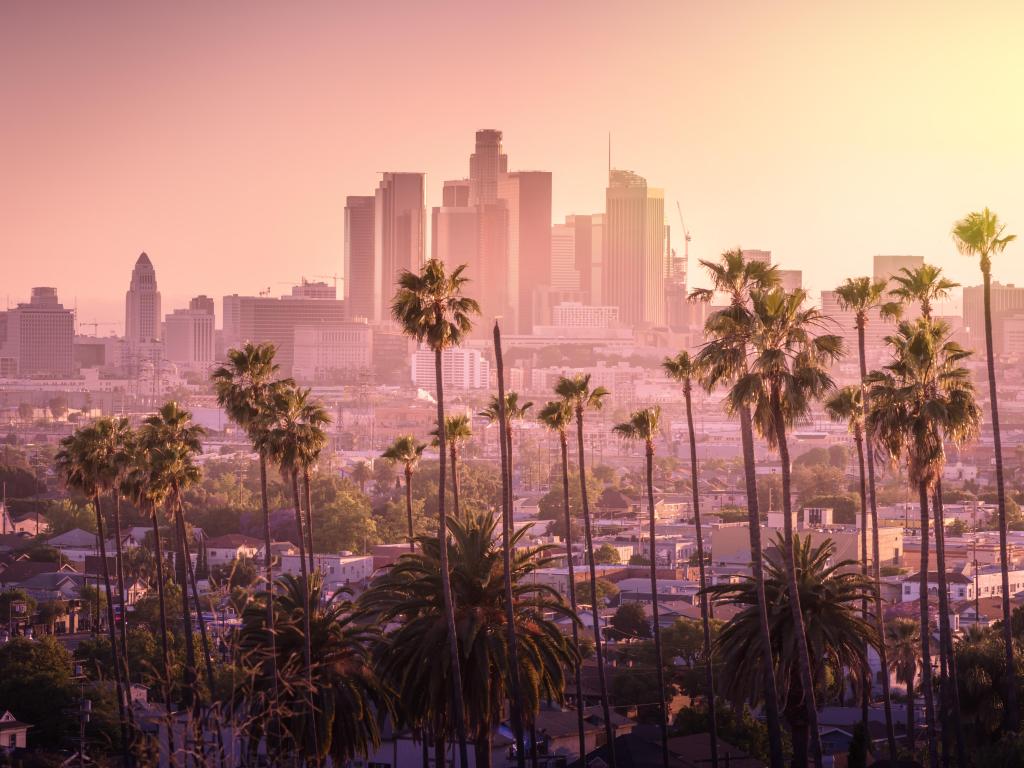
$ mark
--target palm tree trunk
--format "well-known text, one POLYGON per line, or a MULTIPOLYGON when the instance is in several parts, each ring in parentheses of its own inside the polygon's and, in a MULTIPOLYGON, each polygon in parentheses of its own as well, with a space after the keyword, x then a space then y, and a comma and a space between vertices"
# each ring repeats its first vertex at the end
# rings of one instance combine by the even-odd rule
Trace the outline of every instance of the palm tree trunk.
MULTIPOLYGON (((113 492, 114 500, 114 505, 112 509, 112 519, 115 542, 115 564, 118 586, 118 594, 120 601, 122 613, 119 637, 121 645, 121 659, 126 690, 130 689, 130 675, 127 636, 127 601, 125 587, 125 578, 120 520, 120 492, 116 488, 113 492)), ((129 719, 134 720, 134 714, 129 706, 129 719)))
POLYGON ((746 491, 748 506, 748 527, 751 552, 752 570, 758 602, 761 652, 765 678, 765 710, 769 740, 770 768, 783 768, 784 762, 778 703, 778 695, 775 677, 764 583, 764 572, 759 507, 757 495, 752 423, 749 409, 745 404, 739 411, 746 491))
POLYGON ((793 752, 793 768, 802 768, 808 764, 808 745, 810 730, 807 724, 801 721, 790 723, 793 752))
POLYGON ((991 271, 987 262, 982 264, 986 354, 995 460, 996 484, 998 510, 1002 588, 1001 602, 1003 615, 1002 628, 1005 655, 1006 683, 1005 697, 1006 705, 1004 728, 1015 733, 1019 726, 1011 612, 1009 580, 1008 535, 1004 475, 994 354, 991 301, 991 271))
POLYGON ((520 676, 514 600, 512 588, 511 542, 511 505, 512 501, 510 464, 511 460, 511 442, 506 415, 503 360, 499 325, 496 321, 493 332, 498 388, 498 404, 500 451, 502 478, 502 548, 506 630, 509 653, 509 673, 511 693, 509 705, 517 752, 517 764, 519 768, 524 768, 525 764, 523 721, 523 701, 520 676))
POLYGON ((943 691, 944 705, 947 709, 947 718, 943 721, 944 729, 952 719, 958 765, 967 766, 963 726, 960 714, 960 700, 957 682, 956 660, 952 640, 946 579, 943 500, 941 480, 936 483, 934 494, 934 507, 937 569, 939 574, 940 641, 944 659, 945 673, 943 680, 943 691))
POLYGON ((453 440, 449 445, 449 449, 451 465, 452 487, 453 511, 456 519, 461 519, 459 476, 458 473, 458 453, 456 445, 453 440))
POLYGON ((266 621, 269 643, 269 671, 271 682, 271 700, 270 705, 272 712, 268 726, 268 755, 273 756, 282 745, 281 739, 282 735, 278 713, 279 689, 277 658, 277 649, 273 598, 274 590, 272 540, 270 522, 269 499, 267 475, 267 458, 261 450, 259 457, 261 504, 264 540, 264 575, 267 593, 266 608, 266 621))
POLYGON ((646 480, 648 500, 648 521, 650 548, 649 568, 652 597, 652 617, 655 652, 656 675, 661 712, 660 724, 661 746, 663 768, 669 768, 669 759, 667 723, 668 712, 665 699, 664 661, 662 651, 660 619, 657 586, 655 503, 653 497, 653 466, 654 450, 653 441, 649 439, 646 446, 646 480))
MULTIPOLYGON (((859 423, 855 429, 854 439, 858 457, 859 479, 861 546, 861 572, 866 584, 868 581, 868 562, 869 558, 867 545, 868 525, 866 479, 863 435, 859 423)), ((872 690, 872 675, 868 655, 869 645, 865 639, 864 648, 865 665, 862 671, 861 689, 861 715, 864 732, 868 734, 869 706, 872 690)), ((861 600, 861 608, 862 616, 865 622, 869 622, 868 601, 866 594, 861 600)))
MULTIPOLYGON (((172 679, 168 643, 169 634, 166 607, 162 544, 155 504, 151 509, 151 516, 153 528, 159 612, 161 645, 163 671, 163 696, 167 717, 170 718, 172 711, 171 691, 172 687, 172 679)), ((176 765, 173 730, 168 720, 168 750, 169 760, 172 767, 176 765)))
MULTIPOLYGON (((559 436, 562 464, 562 476, 563 508, 566 532, 565 539, 568 575, 568 589, 570 606, 573 616, 578 616, 573 556, 572 535, 572 525, 569 496, 568 441, 565 431, 561 429, 559 436)), ((581 664, 579 658, 579 638, 577 621, 573 620, 572 625, 573 646, 577 654, 574 662, 579 758, 584 761, 586 757, 584 710, 581 675, 581 664)))
MULTIPOLYGON (((453 719, 459 746, 460 768, 469 768, 468 752, 464 710, 462 705, 463 691, 460 656, 450 575, 445 497, 446 450, 442 358, 442 350, 439 345, 435 350, 435 372, 439 453, 438 506, 438 541, 439 545, 441 578, 448 637, 450 667, 452 678, 453 719)), ((443 746, 444 734, 438 734, 439 741, 443 746)))
POLYGON ((303 597, 303 649, 305 680, 308 689, 305 696, 309 723, 311 744, 307 753, 319 756, 319 743, 314 705, 314 692, 312 672, 311 614, 310 595, 310 576, 307 566, 305 547, 305 538, 301 508, 297 469, 291 469, 290 476, 295 513, 296 530, 300 551, 300 566, 303 597))
MULTIPOLYGON (((123 764, 128 767, 131 763, 130 739, 126 709, 130 707, 130 702, 126 698, 126 690, 116 632, 113 608, 113 596, 106 551, 104 526, 99 491, 94 494, 93 501, 97 527, 97 535, 101 564, 101 570, 107 603, 108 632, 112 655, 121 731, 123 764)), ((124 619, 124 606, 122 605, 122 619, 124 619)))
POLYGON ((308 562, 310 575, 316 572, 313 544, 313 523, 312 512, 311 483, 309 470, 309 466, 303 466, 303 480, 306 503, 306 517, 305 519, 306 525, 308 562))
POLYGON ((772 392, 771 399, 781 465, 785 548, 784 559, 786 570, 788 592, 798 656, 798 666, 806 715, 811 758, 817 768, 822 767, 822 755, 812 670, 806 638, 806 633, 800 601, 799 589, 794 556, 795 545, 792 516, 791 481, 791 469, 787 435, 780 396, 777 389, 772 392))
POLYGON ((410 466, 406 464, 405 473, 405 483, 408 531, 410 552, 415 552, 412 494, 412 490, 411 485, 413 473, 410 466))
POLYGON ((906 723, 907 727, 906 741, 908 749, 913 751, 915 744, 915 700, 913 675, 907 685, 906 723))
MULTIPOLYGON (((197 679, 193 626, 189 604, 184 544, 186 533, 180 516, 174 511, 175 529, 175 544, 176 552, 175 561, 176 579, 181 592, 181 607, 186 653, 184 672, 183 699, 183 706, 188 711, 190 722, 194 723, 198 701, 195 690, 197 679)), ((188 751, 186 738, 186 756, 188 751)))
MULTIPOLYGON (((602 641, 598 605, 596 566, 594 556, 588 494, 586 486, 585 453, 582 406, 576 406, 578 464, 580 476, 581 500, 584 522, 585 549, 589 568, 591 594, 593 629, 602 709, 610 768, 616 768, 616 754, 613 728, 611 717, 603 645, 602 641)), ((581 759, 586 762, 585 755, 581 759)))
POLYGON ((707 587, 706 568, 703 544, 699 492, 697 455, 692 408, 691 380, 687 379, 684 383, 684 393, 689 441, 691 472, 691 486, 697 551, 699 564, 700 604, 703 635, 703 649, 705 665, 705 680, 708 711, 712 768, 718 768, 718 743, 717 717, 714 686, 713 657, 710 630, 708 595, 705 591, 707 587))
POLYGON ((476 768, 491 768, 492 763, 491 750, 491 731, 488 729, 483 729, 482 733, 474 741, 475 764, 476 768))
MULTIPOLYGON (((880 549, 875 477, 874 450, 869 435, 866 439, 867 486, 871 516, 873 577, 875 588, 875 617, 878 636, 881 640, 878 651, 882 673, 882 687, 887 739, 890 761, 897 760, 897 748, 892 707, 887 650, 885 642, 885 626, 880 581, 880 549)), ((869 399, 867 387, 862 385, 867 375, 865 327, 863 321, 857 323, 858 333, 859 357, 863 409, 865 413, 869 410, 869 399)))
POLYGON ((929 768, 938 768, 939 763, 935 730, 935 719, 932 680, 928 599, 929 519, 927 482, 921 481, 919 485, 920 518, 921 532, 920 583, 920 612, 922 656, 922 691, 925 702, 926 725, 929 760, 929 768))

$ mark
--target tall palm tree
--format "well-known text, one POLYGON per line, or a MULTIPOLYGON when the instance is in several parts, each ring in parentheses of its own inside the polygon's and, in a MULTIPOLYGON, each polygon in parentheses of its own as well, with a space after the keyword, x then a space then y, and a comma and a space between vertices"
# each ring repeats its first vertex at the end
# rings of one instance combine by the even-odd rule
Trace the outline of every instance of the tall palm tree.
MULTIPOLYGON (((524 420, 533 406, 532 402, 527 402, 520 404, 518 392, 510 391, 505 394, 504 409, 506 423, 504 431, 507 437, 507 449, 508 459, 507 472, 509 476, 509 487, 512 488, 513 462, 513 450, 512 427, 515 422, 524 420)), ((488 406, 477 415, 486 418, 491 425, 499 422, 500 405, 498 396, 492 396, 488 406)))
POLYGON ((915 702, 914 687, 916 678, 921 667, 921 636, 919 622, 908 618, 898 618, 886 625, 885 643, 888 647, 888 666, 884 669, 894 672, 897 680, 905 685, 907 694, 906 717, 906 736, 908 748, 913 749, 915 728, 914 711, 915 702))
POLYGON ((413 435, 403 435, 396 438, 392 444, 382 453, 382 458, 393 463, 397 463, 403 466, 405 481, 405 489, 408 532, 410 551, 414 551, 414 531, 412 493, 411 483, 414 472, 421 459, 427 444, 418 442, 413 435))
MULTIPOLYGON (((225 411, 230 419, 245 431, 259 456, 261 505, 264 546, 264 581, 269 591, 274 585, 272 543, 267 475, 268 458, 265 450, 260 450, 256 444, 263 445, 269 419, 279 366, 274 361, 276 349, 273 344, 248 344, 241 348, 231 349, 228 353, 226 362, 213 373, 212 378, 218 403, 225 411)), ((276 652, 267 653, 269 676, 276 701, 278 671, 276 652)), ((266 600, 267 626, 274 627, 274 600, 266 600)), ((276 716, 271 716, 270 731, 276 742, 280 741, 276 716)), ((272 632, 270 642, 275 642, 272 632)))
POLYGON ((126 690, 121 659, 121 650, 117 641, 113 608, 113 594, 106 551, 106 539, 101 502, 102 488, 109 483, 112 475, 112 466, 104 455, 104 436, 93 424, 79 429, 61 441, 61 448, 55 456, 56 471, 67 487, 77 490, 92 501, 95 512, 101 571, 106 599, 108 630, 114 668, 114 674, 121 727, 122 759, 125 766, 131 763, 131 746, 128 728, 126 690))
POLYGON ((301 437, 298 459, 303 481, 306 506, 306 524, 308 565, 311 573, 315 571, 314 544, 311 485, 311 471, 316 465, 322 451, 327 445, 328 440, 325 428, 331 421, 329 413, 320 401, 309 398, 308 394, 303 399, 303 406, 300 413, 301 437))
MULTIPOLYGON (((701 350, 696 359, 701 374, 701 384, 708 390, 730 383, 746 373, 747 356, 747 340, 735 330, 741 329, 750 313, 751 292, 773 288, 780 284, 778 270, 761 262, 746 261, 740 249, 723 252, 718 262, 700 260, 711 281, 711 289, 696 289, 689 295, 692 300, 710 302, 718 292, 728 296, 729 306, 709 317, 705 330, 714 336, 716 326, 725 333, 722 338, 713 339, 716 343, 701 350)), ((767 604, 763 598, 763 559, 753 437, 753 427, 749 404, 744 403, 735 411, 739 418, 748 514, 748 526, 753 576, 760 599, 761 649, 771 648, 770 629, 767 604)), ((764 703, 769 739, 771 768, 782 768, 784 762, 777 690, 772 660, 765 650, 762 661, 766 695, 764 703)))
MULTIPOLYGON (((380 744, 380 720, 392 709, 388 693, 375 674, 370 653, 380 637, 374 629, 356 620, 352 604, 342 589, 330 595, 324 594, 322 574, 312 575, 307 596, 303 597, 301 580, 291 575, 281 576, 274 599, 277 603, 275 633, 277 638, 274 650, 280 657, 278 665, 290 679, 282 701, 289 730, 301 745, 301 735, 310 730, 306 722, 310 715, 304 704, 306 681, 300 666, 294 662, 304 656, 305 630, 301 616, 307 603, 313 606, 310 622, 312 644, 316 660, 313 677, 318 743, 299 747, 304 758, 319 761, 329 756, 336 765, 347 765, 348 761, 363 757, 380 744)), ((265 591, 257 594, 244 610, 237 644, 242 656, 258 658, 269 651, 265 609, 262 602, 272 597, 265 591)), ((265 676, 255 675, 246 680, 237 692, 238 702, 251 708, 256 729, 248 757, 254 763, 265 714, 264 703, 270 696, 265 676)))
POLYGON ((682 384, 686 413, 690 454, 691 484, 691 494, 694 519, 699 572, 701 618, 703 634, 703 651, 705 666, 705 681, 710 732, 712 768, 718 768, 717 721, 708 596, 706 592, 707 580, 700 507, 699 478, 692 404, 692 383, 698 374, 694 360, 687 352, 683 351, 672 358, 666 358, 661 365, 670 378, 682 384))
POLYGON ((942 276, 942 269, 931 264, 924 264, 913 268, 903 268, 890 279, 897 285, 888 293, 902 304, 919 303, 921 316, 926 319, 931 319, 935 302, 948 298, 952 289, 958 287, 959 284, 942 276))
MULTIPOLYGON (((841 354, 841 338, 823 331, 826 320, 816 308, 804 308, 806 294, 801 289, 790 293, 777 289, 752 292, 750 312, 730 314, 724 311, 708 321, 715 338, 704 351, 723 346, 729 351, 742 345, 749 357, 726 397, 732 410, 753 407, 753 422, 770 447, 777 449, 780 455, 785 556, 793 598, 789 603, 794 629, 799 630, 803 623, 795 562, 791 484, 791 463, 788 444, 788 428, 797 419, 807 415, 812 403, 829 392, 834 386, 827 369, 841 354)), ((796 647, 799 653, 801 681, 810 741, 810 753, 816 766, 821 767, 822 759, 811 659, 806 642, 798 642, 802 636, 798 633, 796 647)))
POLYGON ((584 432, 584 416, 587 411, 601 409, 609 392, 602 386, 590 388, 591 375, 578 375, 560 378, 555 387, 555 393, 574 413, 576 422, 578 463, 580 479, 581 501, 584 523, 585 552, 589 568, 591 604, 593 631, 603 718, 611 768, 615 768, 616 762, 614 735, 611 719, 605 662, 597 594, 597 580, 588 493, 586 483, 584 432))
POLYGON ((124 669, 123 673, 126 685, 130 685, 127 634, 127 607, 123 541, 120 514, 120 502, 123 495, 121 485, 130 462, 135 435, 127 419, 123 418, 100 419, 96 424, 104 434, 106 445, 104 449, 113 470, 113 476, 109 490, 113 500, 111 521, 113 530, 115 549, 115 566, 117 575, 118 595, 123 611, 120 625, 121 659, 124 669))
MULTIPOLYGON (((502 718, 510 675, 502 548, 496 542, 497 521, 489 514, 449 520, 450 541, 444 548, 436 537, 419 537, 420 551, 402 556, 396 564, 374 580, 358 601, 363 611, 379 625, 397 625, 379 649, 377 671, 390 686, 407 721, 436 735, 441 751, 459 711, 465 709, 475 745, 477 766, 491 766, 491 737, 502 718), (446 659, 444 567, 441 563, 441 551, 450 549, 451 582, 456 596, 456 638, 466 673, 454 707, 449 695, 455 670, 446 659)), ((534 716, 543 700, 562 701, 565 668, 574 663, 577 653, 551 616, 577 620, 553 588, 535 582, 535 570, 551 565, 550 547, 517 547, 526 531, 515 532, 511 548, 515 553, 512 564, 514 634, 519 648, 519 677, 523 682, 523 697, 528 716, 534 716)))
POLYGON ((661 412, 659 407, 641 409, 631 414, 629 420, 614 426, 613 430, 616 434, 625 439, 643 442, 645 450, 646 470, 646 482, 648 502, 649 570, 652 599, 652 612, 656 670, 661 710, 660 724, 662 745, 662 762, 664 768, 668 768, 669 762, 667 722, 668 718, 664 696, 665 686, 657 585, 656 525, 653 478, 654 442, 659 432, 661 412))
MULTIPOLYGON (((574 616, 578 614, 576 592, 572 523, 570 503, 568 447, 568 431, 574 416, 573 410, 565 400, 549 401, 539 412, 538 418, 545 427, 557 433, 561 452, 563 509, 565 529, 565 551, 568 573, 568 592, 570 608, 574 616)), ((586 755, 582 684, 579 657, 579 639, 577 622, 573 622, 572 627, 573 648, 577 651, 577 657, 574 662, 574 669, 579 755, 586 755)))
MULTIPOLYGON (((480 313, 479 304, 462 293, 468 279, 463 276, 465 265, 458 266, 449 274, 440 260, 430 259, 418 272, 402 271, 398 281, 398 289, 391 307, 392 317, 402 327, 405 334, 428 346, 434 352, 439 450, 438 504, 438 541, 446 540, 448 525, 445 503, 446 466, 445 421, 442 359, 444 349, 459 345, 472 328, 472 317, 480 313)), ((448 635, 449 662, 452 672, 452 696, 457 699, 462 688, 462 681, 449 570, 447 547, 440 547, 440 565, 448 635)), ((460 763, 463 768, 468 768, 468 755, 463 707, 455 707, 455 729, 459 744, 460 763)))
POLYGON ((472 424, 469 414, 458 414, 445 417, 445 440, 441 441, 436 428, 430 433, 433 438, 432 445, 436 447, 447 444, 451 465, 452 497, 454 514, 457 518, 461 514, 460 499, 460 478, 458 470, 460 447, 469 441, 472 436, 472 424))
POLYGON ((1003 638, 1006 660, 1006 728, 1015 732, 1019 725, 1017 694, 1010 671, 1015 670, 1010 616, 1011 612, 1008 576, 1009 569, 1005 488, 992 326, 991 291, 991 271, 992 257, 1001 254, 1017 236, 1005 232, 1006 228, 997 215, 986 207, 983 211, 970 213, 953 226, 953 239, 961 253, 978 257, 983 279, 983 290, 986 356, 995 461, 1002 579, 1003 638))
MULTIPOLYGON (((945 459, 944 441, 962 442, 976 435, 980 422, 980 414, 969 372, 960 364, 971 354, 949 339, 949 325, 922 318, 918 322, 901 322, 896 333, 886 339, 893 352, 893 363, 867 377, 872 408, 867 417, 868 432, 894 461, 906 459, 909 481, 919 495, 921 528, 920 598, 921 621, 922 665, 927 671, 931 664, 928 624, 929 495, 941 475, 945 459)), ((933 695, 930 675, 924 674, 922 680, 928 735, 929 758, 933 767, 938 764, 933 695)), ((940 622, 949 619, 940 615, 940 622)))
MULTIPOLYGON (((813 648, 816 661, 812 686, 820 689, 829 683, 842 686, 844 669, 864 669, 867 644, 877 647, 878 639, 873 627, 854 606, 871 588, 870 582, 851 568, 855 561, 834 562, 835 544, 829 539, 814 547, 809 537, 795 537, 794 559, 797 569, 804 638, 794 623, 789 604, 794 594, 785 553, 789 546, 780 535, 766 557, 765 589, 772 606, 771 655, 777 668, 776 678, 782 688, 785 715, 793 735, 793 766, 807 766, 810 723, 804 701, 808 696, 803 675, 799 669, 802 665, 800 646, 805 643, 813 648)), ((765 694, 759 656, 750 651, 759 647, 761 639, 758 614, 759 597, 753 577, 746 577, 738 583, 709 586, 707 590, 718 603, 741 609, 721 630, 715 643, 722 659, 720 683, 726 696, 734 702, 760 702, 765 694)))
MULTIPOLYGON (((847 278, 835 291, 841 309, 854 312, 858 339, 858 355, 860 379, 860 405, 862 415, 870 409, 868 394, 864 383, 867 377, 866 328, 876 310, 880 317, 894 317, 899 314, 899 307, 885 300, 887 281, 868 277, 847 278)), ((872 555, 873 573, 876 589, 874 605, 876 628, 879 636, 885 637, 884 614, 880 586, 880 547, 875 475, 875 451, 869 447, 866 453, 867 481, 866 485, 868 505, 871 513, 872 555)), ((896 759, 895 725, 893 720, 889 676, 882 675, 883 702, 890 759, 896 759)), ((879 658, 883 670, 888 668, 886 644, 879 645, 879 658)), ((863 418, 861 426, 863 434, 863 418)))

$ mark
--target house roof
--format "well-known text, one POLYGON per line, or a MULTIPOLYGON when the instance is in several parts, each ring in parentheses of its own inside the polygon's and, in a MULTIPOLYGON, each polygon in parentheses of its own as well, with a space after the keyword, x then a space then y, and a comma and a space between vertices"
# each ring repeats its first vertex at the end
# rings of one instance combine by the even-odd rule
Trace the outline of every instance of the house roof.
POLYGON ((32 726, 26 723, 17 720, 10 711, 5 711, 0 717, 0 731, 9 730, 15 730, 31 728, 32 726))
MULTIPOLYGON (((947 583, 969 584, 973 583, 973 579, 960 572, 947 572, 946 577, 947 583)), ((909 582, 918 583, 920 579, 920 571, 913 574, 905 576, 903 582, 909 582)), ((928 571, 928 583, 938 582, 939 576, 938 571, 928 571)))
POLYGON ((93 548, 97 546, 97 536, 93 533, 77 528, 76 528, 49 538, 46 544, 56 547, 93 548))
POLYGON ((634 501, 615 488, 604 488, 595 505, 599 508, 614 509, 629 508, 634 501))
POLYGON ((207 539, 206 544, 208 548, 229 548, 236 549, 241 547, 258 548, 264 543, 259 539, 238 533, 230 533, 224 535, 207 539))
POLYGON ((0 583, 7 584, 15 584, 42 573, 49 573, 62 570, 59 564, 52 562, 43 562, 27 560, 19 560, 10 564, 0 572, 0 583))

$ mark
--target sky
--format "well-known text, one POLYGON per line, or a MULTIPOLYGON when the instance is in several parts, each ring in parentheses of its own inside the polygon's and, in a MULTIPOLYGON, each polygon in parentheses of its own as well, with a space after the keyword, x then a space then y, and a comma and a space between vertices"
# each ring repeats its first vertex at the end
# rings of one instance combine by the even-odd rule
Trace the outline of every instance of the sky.
MULTIPOLYGON (((501 128, 510 169, 553 171, 553 218, 603 210, 609 133, 614 167, 632 169, 665 190, 667 222, 678 232, 677 200, 691 232, 691 263, 737 246, 770 249, 782 267, 804 270, 805 287, 830 289, 848 275, 870 274, 872 254, 921 254, 966 285, 979 282, 977 264, 955 252, 948 232, 956 218, 987 205, 1024 236, 1024 4, 1017 2, 686 2, 682 0, 462 2, 85 2, 0 3, 0 302, 25 301, 33 285, 55 285, 64 304, 78 307, 80 320, 117 323, 99 332, 121 331, 124 292, 137 254, 146 250, 155 265, 165 313, 198 294, 289 292, 289 283, 343 271, 344 197, 372 193, 380 171, 425 171, 428 206, 438 203, 443 179, 466 177, 475 129, 501 128)), ((1024 284, 1023 241, 995 264, 996 279, 1024 284)))

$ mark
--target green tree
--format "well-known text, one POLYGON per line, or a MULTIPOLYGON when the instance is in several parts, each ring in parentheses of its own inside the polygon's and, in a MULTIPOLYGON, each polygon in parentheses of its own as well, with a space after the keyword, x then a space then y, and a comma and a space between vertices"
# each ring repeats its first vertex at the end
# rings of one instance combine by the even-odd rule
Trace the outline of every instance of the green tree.
POLYGON ((618 564, 620 560, 619 552, 616 548, 608 544, 603 544, 595 553, 594 557, 598 564, 618 564))
POLYGON ((651 624, 642 605, 636 602, 624 602, 617 609, 611 620, 612 631, 608 633, 619 639, 634 639, 639 638, 646 639, 652 637, 651 624))
MULTIPOLYGON (((1015 669, 1014 650, 1008 630, 1010 619, 1009 561, 1007 543, 1007 514, 1004 471, 993 341, 991 295, 991 271, 992 257, 1001 254, 1017 236, 1005 232, 1005 226, 994 213, 986 207, 983 211, 970 213, 954 225, 952 235, 959 252, 978 257, 983 279, 983 296, 987 369, 995 461, 1000 539, 1000 561, 1002 573, 1002 610, 1003 614, 1005 665, 1006 671, 1015 669)), ((1018 700, 1011 675, 1006 675, 1006 725, 1012 731, 1016 731, 1019 723, 1018 700)))
MULTIPOLYGON (((444 394, 442 360, 443 350, 458 345, 472 329, 472 318, 480 312, 478 302, 462 294, 468 278, 464 277, 465 265, 458 266, 449 275, 442 261, 431 259, 416 273, 405 271, 401 272, 391 310, 393 319, 402 327, 405 334, 428 346, 435 354, 435 381, 439 446, 438 491, 438 541, 444 540, 448 534, 447 514, 445 504, 446 462, 444 394)), ((440 549, 440 572, 447 628, 452 695, 457 697, 463 688, 448 563, 448 549, 443 545, 440 549)), ((459 744, 460 763, 463 768, 469 764, 463 710, 457 707, 454 713, 456 734, 459 744)))
POLYGON ((907 701, 906 723, 907 727, 907 746, 912 750, 914 746, 914 705, 915 699, 914 690, 915 682, 921 668, 921 640, 920 625, 917 621, 906 618, 898 618, 886 625, 885 643, 888 653, 888 669, 894 673, 898 682, 906 685, 907 701))
POLYGON ((67 742, 77 728, 77 722, 63 714, 65 710, 75 707, 77 703, 77 693, 71 679, 72 663, 69 653, 54 637, 42 637, 35 640, 16 638, 0 647, 0 709, 9 710, 19 719, 32 725, 29 735, 30 746, 56 746, 67 742))

